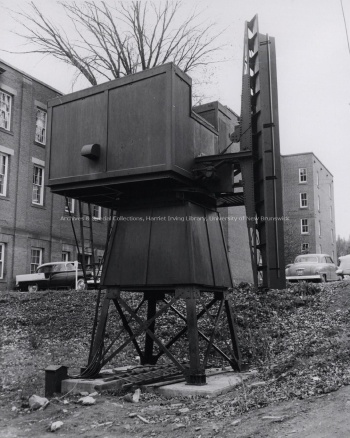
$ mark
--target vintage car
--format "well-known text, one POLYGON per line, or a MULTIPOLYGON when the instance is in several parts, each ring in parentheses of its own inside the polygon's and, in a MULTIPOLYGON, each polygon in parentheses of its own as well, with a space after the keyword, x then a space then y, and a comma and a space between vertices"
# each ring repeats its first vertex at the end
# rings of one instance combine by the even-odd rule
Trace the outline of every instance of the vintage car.
POLYGON ((349 255, 341 256, 338 258, 339 264, 336 274, 342 278, 343 280, 345 275, 350 275, 350 253, 349 255))
MULTIPOLYGON (((92 287, 95 285, 93 281, 88 285, 85 282, 82 267, 80 263, 72 262, 54 262, 40 265, 37 269, 35 273, 32 274, 16 275, 16 287, 22 291, 33 291, 50 289, 69 288, 80 290, 85 290, 88 286, 92 287)), ((92 274, 88 271, 88 281, 92 279, 92 274)))
POLYGON ((304 255, 300 255, 295 258, 294 264, 287 265, 286 270, 286 281, 292 282, 304 280, 305 281, 318 281, 323 282, 337 280, 339 279, 336 272, 337 268, 330 256, 326 254, 306 254, 304 255))

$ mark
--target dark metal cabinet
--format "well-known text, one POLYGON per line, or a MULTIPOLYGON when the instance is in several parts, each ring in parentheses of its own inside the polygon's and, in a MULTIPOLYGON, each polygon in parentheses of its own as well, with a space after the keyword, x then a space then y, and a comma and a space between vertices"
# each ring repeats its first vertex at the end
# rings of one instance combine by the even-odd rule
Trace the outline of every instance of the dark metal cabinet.
POLYGON ((166 182, 185 183, 193 179, 192 170, 194 158, 202 153, 213 154, 218 153, 218 132, 212 125, 192 111, 191 92, 191 79, 171 63, 159 67, 55 99, 49 102, 49 185, 52 191, 74 197, 79 197, 77 190, 82 189, 86 200, 86 188, 99 188, 100 192, 113 188, 122 191, 131 184, 136 182, 162 180, 166 182), (99 144, 99 156, 82 156, 82 147, 91 144, 99 144))

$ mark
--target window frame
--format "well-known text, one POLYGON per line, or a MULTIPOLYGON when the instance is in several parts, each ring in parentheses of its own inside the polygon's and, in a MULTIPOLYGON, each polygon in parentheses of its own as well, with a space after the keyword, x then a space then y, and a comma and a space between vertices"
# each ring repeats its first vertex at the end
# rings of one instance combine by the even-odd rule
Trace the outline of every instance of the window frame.
POLYGON ((301 234, 309 234, 309 223, 307 218, 303 218, 305 219, 301 219, 301 234), (305 227, 307 228, 307 231, 303 231, 304 226, 305 227), (306 224, 303 224, 303 221, 306 221, 306 224))
POLYGON ((46 145, 47 133, 47 110, 44 109, 39 107, 36 107, 36 121, 35 128, 36 126, 35 133, 35 142, 41 145, 46 145), (38 128, 42 128, 38 125, 38 120, 39 120, 38 116, 38 112, 40 112, 43 114, 45 114, 45 119, 43 131, 44 131, 42 137, 43 135, 43 141, 40 141, 38 138, 38 128))
MULTIPOLYGON (((8 127, 2 126, 0 124, 0 129, 2 129, 6 131, 11 132, 12 118, 12 110, 13 106, 12 102, 13 100, 13 96, 7 92, 0 88, 0 115, 1 113, 1 105, 2 101, 1 98, 1 94, 5 94, 4 95, 9 97, 10 98, 9 103, 10 101, 8 115, 9 113, 8 120, 8 127)), ((6 106, 6 101, 5 104, 6 106)), ((0 119, 1 121, 1 117, 0 119)), ((6 119, 5 120, 6 122, 6 119)))
POLYGON ((42 265, 43 255, 43 248, 33 247, 31 247, 31 251, 30 266, 30 272, 31 274, 36 272, 37 268, 41 265, 42 265), (39 263, 33 262, 33 251, 39 251, 39 263), (37 266, 34 270, 32 270, 32 266, 34 265, 37 266))
MULTIPOLYGON (((4 181, 3 187, 3 191, 2 193, 0 188, 0 196, 5 197, 7 196, 8 179, 9 169, 9 155, 4 153, 0 151, 0 157, 5 157, 5 170, 4 177, 3 181, 4 181)), ((1 162, 0 164, 0 173, 1 171, 1 162)))
POLYGON ((310 244, 307 242, 303 242, 305 243, 301 243, 301 252, 303 253, 305 251, 309 251, 310 247, 310 244), (305 245, 305 249, 304 247, 305 245))
POLYGON ((321 237, 321 230, 322 232, 321 226, 321 222, 319 219, 318 223, 319 229, 319 237, 321 237))
POLYGON ((75 199, 73 198, 67 197, 64 208, 65 213, 70 214, 74 214, 75 212, 75 199), (71 200, 71 206, 70 208, 69 203, 71 200), (67 206, 67 202, 68 200, 68 204, 67 206))
POLYGON ((93 206, 92 213, 92 219, 95 220, 99 221, 102 220, 102 207, 94 204, 93 206), (95 208, 97 208, 99 212, 99 215, 97 216, 95 216, 95 208))
POLYGON ((33 172, 32 191, 32 204, 35 205, 43 206, 44 204, 44 174, 45 170, 44 167, 40 166, 41 165, 34 164, 33 167, 33 172), (35 174, 35 170, 36 168, 41 170, 41 184, 38 184, 34 182, 35 174), (40 195, 39 202, 34 201, 34 187, 40 187, 40 192, 39 190, 40 195))
MULTIPOLYGON (((91 265, 91 260, 92 254, 84 254, 85 260, 85 266, 87 266, 91 265)), ((82 265, 82 253, 78 254, 77 260, 80 265, 82 265)))
POLYGON ((300 192, 300 208, 304 208, 302 209, 308 208, 308 199, 307 194, 306 192, 302 192, 301 194, 300 192), (305 199, 303 199, 303 195, 305 195, 305 199), (304 201, 306 205, 303 205, 303 203, 304 201))
POLYGON ((70 254, 72 254, 68 251, 62 251, 61 256, 62 262, 66 262, 66 263, 70 261, 70 254))
POLYGON ((307 168, 299 168, 299 182, 300 184, 304 184, 307 183, 307 168), (305 180, 301 179, 305 177, 305 180), (305 173, 303 172, 304 170, 305 172, 305 173))
POLYGON ((0 278, 1 280, 4 279, 4 274, 5 256, 5 247, 6 249, 5 243, 1 242, 0 243, 0 278))

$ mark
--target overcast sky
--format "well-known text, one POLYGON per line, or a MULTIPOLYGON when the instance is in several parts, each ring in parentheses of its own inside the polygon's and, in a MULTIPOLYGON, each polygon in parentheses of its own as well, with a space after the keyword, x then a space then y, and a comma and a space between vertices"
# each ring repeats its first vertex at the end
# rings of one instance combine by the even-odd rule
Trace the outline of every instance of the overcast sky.
MULTIPOLYGON (((203 90, 210 100, 217 100, 240 113, 240 104, 244 23, 258 13, 260 30, 276 38, 281 154, 312 152, 317 156, 334 176, 336 228, 336 234, 347 238, 350 234, 350 144, 349 139, 350 117, 350 58, 340 0, 203 0, 199 1, 185 0, 185 8, 192 10, 196 4, 203 12, 203 20, 216 21, 218 29, 226 29, 221 39, 225 47, 222 54, 226 61, 220 63, 213 69, 212 84, 203 90)), ((24 0, 0 0, 1 11, 0 46, 0 58, 65 93, 72 92, 73 69, 51 58, 38 55, 18 55, 5 52, 23 50, 23 40, 10 32, 19 28, 7 8, 14 10, 28 9, 24 0)), ((64 16, 55 0, 33 0, 40 8, 58 22, 64 22, 64 16)), ((350 29, 350 0, 343 0, 346 21, 350 29)), ((89 86, 86 82, 80 81, 73 90, 89 86)))

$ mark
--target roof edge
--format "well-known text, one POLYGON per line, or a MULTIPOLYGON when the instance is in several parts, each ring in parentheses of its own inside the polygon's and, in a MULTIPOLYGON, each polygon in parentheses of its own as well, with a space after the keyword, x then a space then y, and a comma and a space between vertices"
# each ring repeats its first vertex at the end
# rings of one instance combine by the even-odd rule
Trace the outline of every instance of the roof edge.
POLYGON ((313 155, 318 161, 333 178, 335 176, 329 170, 313 152, 304 152, 304 153, 286 154, 281 154, 281 157, 288 157, 304 155, 313 155))
POLYGON ((60 95, 64 95, 64 93, 59 90, 32 76, 9 63, 1 58, 0 59, 0 63, 1 63, 15 70, 25 76, 42 85, 60 94, 60 95))

